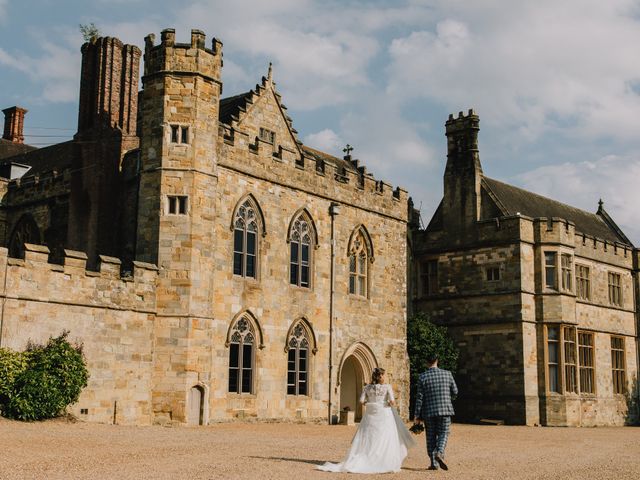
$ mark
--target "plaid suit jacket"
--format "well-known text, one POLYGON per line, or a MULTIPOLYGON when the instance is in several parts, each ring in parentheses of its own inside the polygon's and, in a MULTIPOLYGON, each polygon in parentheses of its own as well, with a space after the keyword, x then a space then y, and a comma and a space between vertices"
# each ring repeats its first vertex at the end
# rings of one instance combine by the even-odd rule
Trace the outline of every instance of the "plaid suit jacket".
POLYGON ((420 375, 418 381, 414 414, 415 418, 425 419, 434 416, 452 416, 455 414, 451 399, 458 394, 458 389, 453 376, 450 371, 432 367, 420 375))

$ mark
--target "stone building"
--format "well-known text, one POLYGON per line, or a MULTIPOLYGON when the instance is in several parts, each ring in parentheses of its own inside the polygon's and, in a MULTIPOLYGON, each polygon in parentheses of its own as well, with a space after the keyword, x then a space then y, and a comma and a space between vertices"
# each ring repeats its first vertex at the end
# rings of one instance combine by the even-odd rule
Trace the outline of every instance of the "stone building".
POLYGON ((408 371, 406 343, 408 197, 405 191, 376 179, 349 154, 340 159, 301 144, 270 73, 251 91, 222 99, 222 43, 215 39, 207 47, 204 33, 192 29, 190 43, 177 43, 173 29, 166 29, 157 45, 153 34, 146 37, 141 92, 138 88, 140 49, 110 37, 95 39, 83 46, 78 131, 71 141, 36 150, 22 144, 23 108, 6 109, 5 136, 0 148, 1 239, 7 249, 0 249, 0 272, 6 279, 1 291, 0 346, 18 348, 69 328, 72 338, 83 341, 92 378, 72 411, 88 421, 140 424, 172 422, 198 424, 237 418, 334 419, 345 408, 361 415, 356 398, 375 365, 386 367, 403 412, 407 413, 408 371))
POLYGON ((637 395, 637 302, 638 252, 600 204, 595 215, 484 176, 478 152, 479 117, 471 110, 468 115, 450 116, 446 124, 448 152, 444 178, 444 197, 425 230, 413 229, 410 292, 414 309, 427 312, 436 323, 448 326, 460 349, 458 418, 473 420, 486 418, 527 425, 619 425, 631 420, 637 413, 632 407, 637 395))

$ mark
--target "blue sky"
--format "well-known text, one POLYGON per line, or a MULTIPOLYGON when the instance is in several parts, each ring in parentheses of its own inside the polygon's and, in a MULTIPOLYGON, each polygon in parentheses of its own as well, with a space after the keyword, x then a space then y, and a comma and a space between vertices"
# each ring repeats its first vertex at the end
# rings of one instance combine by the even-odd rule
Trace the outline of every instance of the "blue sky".
POLYGON ((25 126, 28 143, 41 145, 70 138, 76 128, 81 42, 78 24, 94 22, 103 33, 142 47, 144 35, 169 27, 175 28, 179 42, 187 40, 192 27, 224 41, 223 97, 251 89, 274 63, 274 79, 303 142, 337 155, 346 143, 356 146, 353 155, 361 160, 376 177, 409 190, 427 223, 441 196, 446 150, 443 126, 448 114, 474 107, 481 118, 480 153, 485 174, 593 212, 599 199, 636 245, 640 243, 640 79, 637 47, 640 43, 640 0, 537 0, 533 1, 483 0, 314 1, 310 0, 234 1, 198 0, 102 0, 92 1, 34 0, 0 0, 0 108, 18 104, 28 109, 25 126))

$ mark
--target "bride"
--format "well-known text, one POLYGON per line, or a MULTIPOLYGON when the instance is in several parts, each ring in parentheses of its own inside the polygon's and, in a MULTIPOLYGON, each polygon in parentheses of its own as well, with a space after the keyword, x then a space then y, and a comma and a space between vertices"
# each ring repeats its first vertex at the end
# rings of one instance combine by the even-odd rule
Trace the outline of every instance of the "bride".
POLYGON ((359 401, 367 407, 346 457, 342 463, 326 463, 317 467, 320 470, 332 472, 373 473, 398 472, 407 454, 407 449, 414 445, 414 440, 394 408, 395 400, 391 386, 384 383, 385 370, 381 368, 375 368, 372 375, 372 382, 364 387, 359 401))

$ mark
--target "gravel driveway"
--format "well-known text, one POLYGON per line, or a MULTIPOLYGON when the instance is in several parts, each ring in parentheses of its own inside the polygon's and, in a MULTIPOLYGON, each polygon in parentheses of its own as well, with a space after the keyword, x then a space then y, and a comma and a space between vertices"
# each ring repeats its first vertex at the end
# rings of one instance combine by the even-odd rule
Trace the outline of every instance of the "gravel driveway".
POLYGON ((427 464, 423 434, 416 438, 420 443, 412 450, 400 473, 373 476, 325 473, 313 470, 316 464, 326 461, 339 461, 346 452, 355 427, 282 424, 221 424, 205 427, 132 427, 51 421, 40 423, 21 423, 0 419, 0 479, 226 479, 328 479, 353 478, 415 479, 436 478, 445 479, 636 479, 640 478, 640 428, 554 428, 454 425, 447 453, 450 472, 424 471, 427 464))

